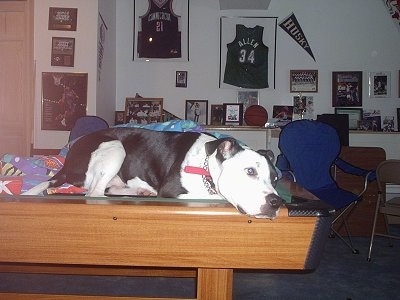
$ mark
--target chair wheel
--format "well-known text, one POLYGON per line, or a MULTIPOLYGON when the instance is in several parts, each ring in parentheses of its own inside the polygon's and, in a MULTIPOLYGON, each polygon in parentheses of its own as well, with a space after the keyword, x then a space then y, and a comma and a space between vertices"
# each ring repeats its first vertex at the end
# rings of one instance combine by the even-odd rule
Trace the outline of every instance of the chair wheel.
POLYGON ((355 254, 359 254, 360 253, 358 249, 353 249, 352 253, 355 254))

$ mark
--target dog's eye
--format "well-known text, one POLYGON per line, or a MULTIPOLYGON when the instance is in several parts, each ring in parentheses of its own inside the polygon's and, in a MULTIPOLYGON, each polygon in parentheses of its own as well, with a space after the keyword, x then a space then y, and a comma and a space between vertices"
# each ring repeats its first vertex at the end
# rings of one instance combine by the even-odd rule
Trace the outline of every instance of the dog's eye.
POLYGON ((257 174, 257 172, 255 168, 246 168, 245 170, 247 175, 252 176, 256 176, 257 174))

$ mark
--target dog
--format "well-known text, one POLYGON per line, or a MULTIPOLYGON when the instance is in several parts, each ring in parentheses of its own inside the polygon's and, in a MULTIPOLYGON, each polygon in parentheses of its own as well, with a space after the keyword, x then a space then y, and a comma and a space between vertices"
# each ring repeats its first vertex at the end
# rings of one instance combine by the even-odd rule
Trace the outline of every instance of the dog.
POLYGON ((22 194, 27 195, 37 195, 51 187, 57 187, 65 183, 84 188, 88 197, 96 197, 110 195, 125 195, 154 196, 166 198, 197 199, 225 199, 242 213, 259 218, 275 219, 283 202, 275 189, 277 174, 267 151, 259 153, 241 145, 237 140, 231 137, 218 139, 208 133, 190 132, 178 132, 156 131, 138 128, 115 127, 102 130, 83 136, 74 142, 67 154, 65 163, 61 170, 48 181, 42 183, 22 194))

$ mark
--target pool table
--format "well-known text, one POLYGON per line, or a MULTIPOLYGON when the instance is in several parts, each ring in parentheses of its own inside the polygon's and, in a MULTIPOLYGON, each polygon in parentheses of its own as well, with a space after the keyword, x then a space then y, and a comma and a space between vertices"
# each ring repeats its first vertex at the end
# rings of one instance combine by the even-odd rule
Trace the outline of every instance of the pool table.
MULTIPOLYGON (((312 214, 290 214, 290 205, 282 207, 276 220, 258 219, 241 214, 228 202, 221 200, 188 200, 149 198, 109 198, 107 204, 103 198, 98 198, 96 204, 86 204, 88 198, 81 196, 60 195, 56 196, 0 196, 0 272, 107 275, 197 277, 197 299, 232 299, 233 271, 237 269, 262 270, 313 270, 318 266, 331 223, 330 213, 326 215, 312 214)), ((282 179, 278 185, 290 196, 300 196, 316 203, 320 201, 296 184, 282 179)), ((0 294, 0 299, 49 299, 49 295, 0 294)), ((81 299, 76 296, 66 296, 61 299, 81 299)), ((96 296, 92 299, 106 299, 96 296)))

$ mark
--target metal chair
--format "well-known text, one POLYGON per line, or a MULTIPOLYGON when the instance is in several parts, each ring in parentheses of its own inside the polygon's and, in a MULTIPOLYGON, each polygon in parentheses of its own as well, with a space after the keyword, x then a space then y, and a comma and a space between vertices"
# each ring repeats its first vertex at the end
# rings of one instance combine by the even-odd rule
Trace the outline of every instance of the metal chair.
POLYGON ((291 176, 293 179, 320 199, 334 207, 336 211, 336 215, 332 223, 331 229, 332 235, 337 236, 351 249, 353 253, 360 253, 354 247, 351 238, 346 219, 361 198, 367 187, 368 181, 374 180, 374 171, 358 168, 346 162, 339 157, 341 146, 338 134, 335 128, 325 123, 311 120, 297 120, 286 125, 281 131, 278 144, 281 154, 278 155, 276 165, 282 172, 284 176, 291 176), (340 168, 344 172, 364 177, 364 186, 360 187, 360 191, 357 195, 339 187, 332 175, 333 166, 340 168), (346 231, 347 239, 339 234, 339 230, 343 226, 346 231), (342 224, 338 229, 332 225, 342 224))
POLYGON ((375 236, 382 236, 390 238, 390 244, 392 246, 391 239, 400 239, 400 235, 391 234, 388 221, 388 216, 395 216, 400 217, 400 196, 396 196, 390 197, 390 190, 388 190, 389 186, 394 186, 392 185, 400 186, 400 160, 394 159, 389 159, 380 163, 376 169, 376 173, 378 188, 378 199, 377 199, 371 236, 369 248, 369 252, 367 260, 371 261, 372 248, 375 236), (383 214, 385 222, 386 233, 377 233, 376 230, 377 219, 379 214, 383 214))

